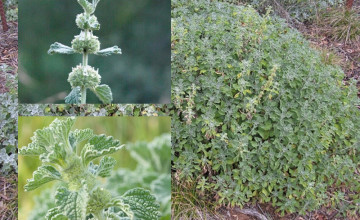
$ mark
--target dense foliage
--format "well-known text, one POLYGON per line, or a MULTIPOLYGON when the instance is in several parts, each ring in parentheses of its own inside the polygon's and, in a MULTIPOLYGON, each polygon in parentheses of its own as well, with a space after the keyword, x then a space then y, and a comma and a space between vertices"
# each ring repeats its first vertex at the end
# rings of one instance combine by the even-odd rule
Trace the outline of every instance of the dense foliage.
POLYGON ((217 204, 241 206, 248 202, 270 202, 281 212, 303 212, 316 209, 325 204, 339 207, 340 212, 359 213, 360 177, 356 174, 360 161, 360 112, 356 107, 359 103, 353 82, 346 86, 342 81, 344 74, 340 68, 322 63, 319 53, 310 48, 309 44, 298 32, 288 28, 283 21, 265 16, 260 16, 250 7, 236 6, 232 4, 203 0, 189 2, 184 0, 172 0, 172 83, 173 101, 176 111, 173 116, 173 130, 172 134, 173 146, 172 154, 175 171, 174 177, 181 181, 196 184, 198 190, 204 194, 216 199, 217 204), (346 194, 342 191, 342 187, 349 188, 346 194))
MULTIPOLYGON (((104 178, 109 177, 117 161, 114 158, 107 156, 123 148, 119 141, 110 136, 100 135, 95 135, 91 129, 82 129, 70 130, 75 122, 75 118, 68 118, 63 120, 56 119, 47 127, 35 131, 32 141, 29 145, 20 149, 20 154, 28 156, 38 156, 43 163, 33 174, 33 178, 28 180, 24 188, 27 192, 36 189, 44 184, 53 181, 59 181, 60 183, 56 190, 55 197, 55 207, 48 210, 45 219, 70 219, 75 220, 92 219, 96 220, 109 219, 121 219, 125 220, 136 219, 155 219, 159 216, 157 200, 147 189, 132 187, 120 196, 114 194, 103 188, 101 182, 97 179, 100 177, 104 178), (94 163, 94 159, 101 159, 98 165, 94 163), (80 143, 86 141, 86 144, 81 148, 80 143)), ((47 206, 50 204, 46 203, 43 205, 47 206)))
POLYGON ((18 17, 18 0, 3 0, 5 4, 4 3, 5 8, 6 18, 7 21, 17 21, 18 17))
POLYGON ((17 171, 17 157, 16 153, 17 143, 17 121, 18 113, 17 108, 18 104, 17 97, 17 77, 8 72, 12 69, 5 64, 0 66, 0 72, 5 76, 6 80, 6 87, 11 89, 8 92, 0 94, 0 174, 7 174, 12 171, 17 171))

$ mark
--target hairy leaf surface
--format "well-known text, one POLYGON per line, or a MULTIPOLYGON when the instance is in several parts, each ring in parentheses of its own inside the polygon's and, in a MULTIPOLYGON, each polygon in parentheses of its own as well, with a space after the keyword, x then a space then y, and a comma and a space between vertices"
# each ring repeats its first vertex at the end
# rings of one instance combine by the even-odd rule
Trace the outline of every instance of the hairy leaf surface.
POLYGON ((70 47, 57 42, 51 45, 49 51, 48 49, 48 53, 52 55, 53 54, 72 54, 77 53, 73 50, 74 49, 70 47))
POLYGON ((121 49, 117 46, 114 46, 109 48, 103 49, 101 50, 96 53, 96 55, 104 56, 108 56, 114 54, 122 54, 122 53, 121 49))
POLYGON ((67 188, 63 187, 58 188, 58 189, 55 196, 57 208, 61 211, 62 214, 72 220, 82 220, 86 219, 86 207, 88 199, 88 195, 86 191, 86 186, 85 186, 77 192, 73 192, 68 190, 67 188))
POLYGON ((52 166, 46 165, 44 165, 40 167, 33 173, 33 178, 28 180, 26 185, 24 187, 26 191, 30 191, 35 189, 39 187, 44 184, 54 180, 61 180, 61 174, 52 166))
POLYGON ((87 164, 94 159, 98 158, 98 157, 113 153, 121 149, 124 145, 121 145, 119 141, 110 136, 108 137, 104 135, 96 135, 90 139, 89 143, 85 145, 81 152, 81 154, 82 160, 84 164, 87 164))
POLYGON ((97 97, 105 104, 110 104, 112 101, 112 93, 110 87, 107 85, 103 85, 105 84, 101 85, 100 85, 95 88, 94 91, 97 97))
POLYGON ((98 167, 96 171, 96 175, 102 177, 109 177, 111 175, 111 171, 112 171, 116 163, 116 161, 115 159, 111 157, 106 156, 102 158, 98 167))
POLYGON ((70 92, 68 96, 65 97, 65 103, 68 104, 80 104, 81 102, 81 96, 80 87, 76 86, 78 87, 73 88, 71 92, 70 92))
POLYGON ((130 209, 134 212, 134 215, 135 219, 149 220, 158 219, 160 214, 158 210, 159 206, 156 202, 156 200, 154 196, 150 194, 149 190, 145 190, 140 188, 136 188, 128 191, 122 196, 122 198, 125 204, 129 204, 130 205, 130 209))

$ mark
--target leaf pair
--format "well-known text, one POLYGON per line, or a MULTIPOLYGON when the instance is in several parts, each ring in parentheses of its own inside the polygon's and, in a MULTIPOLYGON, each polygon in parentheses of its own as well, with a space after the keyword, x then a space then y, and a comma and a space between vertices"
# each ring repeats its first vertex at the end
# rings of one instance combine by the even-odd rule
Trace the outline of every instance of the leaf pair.
MULTIPOLYGON (((105 104, 110 104, 112 101, 112 93, 110 87, 107 85, 103 84, 98 86, 97 86, 93 89, 92 90, 99 99, 105 104)), ((70 104, 77 104, 81 103, 81 91, 80 87, 76 87, 72 89, 72 90, 69 94, 69 95, 65 97, 65 103, 70 104)))
MULTIPOLYGON (((55 54, 73 54, 77 53, 74 49, 70 47, 60 43, 56 42, 50 46, 50 49, 48 50, 48 54, 52 55, 55 54)), ((94 54, 97 55, 104 56, 108 56, 114 54, 122 54, 122 53, 121 49, 117 46, 114 46, 109 48, 103 49, 94 54)))

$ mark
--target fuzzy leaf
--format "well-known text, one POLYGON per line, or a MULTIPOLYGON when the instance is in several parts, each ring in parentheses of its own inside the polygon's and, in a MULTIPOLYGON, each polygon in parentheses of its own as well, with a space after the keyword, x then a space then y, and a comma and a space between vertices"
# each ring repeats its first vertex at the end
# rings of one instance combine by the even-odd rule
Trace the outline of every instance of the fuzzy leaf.
POLYGON ((48 165, 46 166, 42 166, 37 169, 33 174, 33 178, 28 180, 26 185, 24 187, 26 191, 30 191, 35 189, 39 187, 44 184, 54 180, 61 180, 61 174, 53 167, 48 165))
POLYGON ((31 136, 32 143, 31 143, 26 147, 21 148, 19 152, 21 155, 36 156, 43 154, 48 152, 47 148, 48 148, 53 145, 54 141, 55 143, 52 132, 50 128, 45 128, 43 129, 39 129, 34 132, 34 136, 32 138, 31 136))
POLYGON ((40 159, 44 162, 57 163, 55 164, 63 165, 63 161, 64 162, 66 157, 66 153, 64 148, 63 146, 64 144, 62 143, 58 143, 60 144, 55 144, 55 146, 51 152, 48 155, 44 154, 40 156, 40 159))
POLYGON ((96 87, 95 86, 94 92, 99 99, 105 104, 110 104, 112 101, 112 93, 110 87, 107 85, 100 85, 96 87))
POLYGON ((74 49, 70 47, 57 42, 51 45, 49 51, 48 49, 48 54, 52 55, 55 54, 72 54, 77 53, 73 50, 74 49))
POLYGON ((130 205, 130 209, 134 212, 134 219, 149 220, 158 219, 160 214, 158 210, 159 210, 159 206, 156 202, 156 200, 154 196, 150 194, 149 190, 145 190, 140 188, 136 188, 128 191, 122 196, 122 198, 125 204, 129 204, 130 205))
POLYGON ((76 145, 81 142, 89 139, 93 137, 94 136, 93 131, 94 130, 88 129, 77 129, 75 130, 70 132, 69 136, 69 140, 71 145, 72 146, 74 151, 76 150, 76 145))
POLYGON ((60 187, 57 191, 55 196, 57 208, 61 211, 62 214, 72 220, 81 220, 86 219, 86 210, 88 199, 88 195, 86 191, 86 184, 83 188, 76 192, 73 192, 68 190, 64 187, 60 187))
MULTIPOLYGON (((94 13, 96 5, 95 6, 86 0, 78 0, 78 2, 83 8, 86 13, 90 14, 94 13)), ((99 1, 97 0, 96 0, 97 2, 99 1)))
POLYGON ((94 159, 99 157, 102 156, 113 153, 121 149, 124 145, 120 145, 120 141, 116 140, 112 137, 111 136, 107 137, 104 135, 96 135, 90 139, 88 144, 85 145, 81 152, 81 154, 82 160, 84 164, 87 164, 94 159))
POLYGON ((108 205, 108 207, 117 207, 121 209, 121 212, 131 219, 134 219, 134 213, 131 209, 130 205, 123 202, 125 201, 121 198, 114 198, 108 205))
POLYGON ((49 128, 53 130, 55 132, 54 135, 56 142, 61 142, 65 144, 67 144, 69 136, 70 131, 72 127, 75 122, 75 118, 74 117, 70 117, 63 120, 56 119, 50 124, 49 128))
POLYGON ((42 154, 47 152, 45 148, 35 143, 30 143, 29 145, 18 150, 20 155, 33 156, 38 156, 42 154))
POLYGON ((65 103, 68 104, 77 104, 81 103, 81 96, 80 87, 76 87, 72 89, 72 90, 69 94, 69 95, 65 97, 65 103))
POLYGON ((68 220, 68 218, 62 214, 61 215, 61 211, 56 207, 54 208, 53 208, 49 210, 48 211, 45 217, 48 220, 68 220))
POLYGON ((108 56, 114 54, 122 54, 122 53, 121 49, 117 46, 114 46, 109 48, 103 49, 101 50, 96 53, 96 55, 104 56, 108 56))
POLYGON ((34 136, 30 139, 33 141, 29 145, 20 149, 19 153, 22 155, 33 156, 37 156, 41 155, 45 159, 48 153, 54 151, 55 143, 64 143, 63 147, 67 146, 69 133, 74 123, 75 119, 70 117, 64 120, 55 119, 48 127, 35 131, 34 136))
POLYGON ((106 156, 102 158, 96 172, 96 175, 102 177, 109 177, 111 175, 111 171, 112 171, 116 163, 116 161, 115 159, 111 157, 106 156))

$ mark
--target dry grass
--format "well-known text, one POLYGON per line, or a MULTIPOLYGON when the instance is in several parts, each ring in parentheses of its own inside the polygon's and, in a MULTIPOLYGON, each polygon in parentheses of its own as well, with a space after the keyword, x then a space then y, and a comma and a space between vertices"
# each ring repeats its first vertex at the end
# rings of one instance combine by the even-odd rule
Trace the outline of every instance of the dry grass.
POLYGON ((172 211, 171 209, 172 215, 172 219, 177 220, 189 220, 193 219, 204 220, 215 219, 211 217, 217 214, 212 210, 215 210, 213 205, 210 199, 204 199, 203 196, 199 195, 196 189, 189 184, 185 185, 180 183, 173 179, 172 182, 172 211))
POLYGON ((356 7, 350 10, 343 8, 332 8, 322 12, 320 16, 317 20, 317 25, 322 28, 324 33, 329 37, 336 41, 342 41, 348 43, 356 42, 360 40, 360 8, 356 7))
POLYGON ((17 213, 18 209, 17 202, 17 176, 18 175, 14 174, 6 177, 0 177, 0 220, 13 220, 17 219, 17 213))

